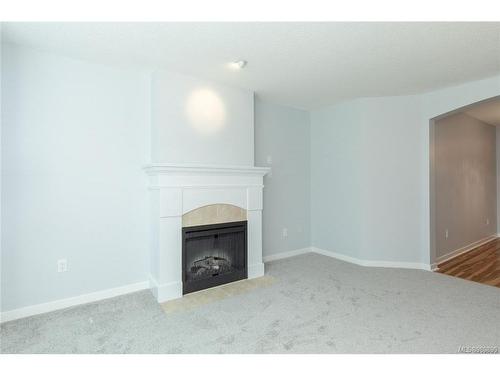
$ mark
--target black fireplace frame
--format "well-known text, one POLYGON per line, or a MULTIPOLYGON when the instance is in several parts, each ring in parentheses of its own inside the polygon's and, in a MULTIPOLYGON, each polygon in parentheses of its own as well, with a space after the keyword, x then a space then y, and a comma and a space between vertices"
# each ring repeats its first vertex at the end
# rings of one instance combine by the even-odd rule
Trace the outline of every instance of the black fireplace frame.
POLYGON ((234 222, 194 226, 182 228, 182 272, 183 294, 189 293, 240 280, 248 278, 248 244, 247 221, 239 221, 234 222), (186 270, 187 255, 186 252, 186 239, 214 234, 229 233, 235 232, 244 232, 244 269, 235 271, 212 278, 208 278, 204 279, 187 281, 186 270))

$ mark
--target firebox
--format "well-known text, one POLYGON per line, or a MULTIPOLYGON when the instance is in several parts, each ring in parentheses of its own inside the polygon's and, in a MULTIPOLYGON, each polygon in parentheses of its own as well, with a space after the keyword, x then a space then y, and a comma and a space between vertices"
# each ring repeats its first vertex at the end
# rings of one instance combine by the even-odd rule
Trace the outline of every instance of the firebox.
POLYGON ((185 227, 182 230, 182 267, 183 295, 192 292, 239 280, 247 278, 247 220, 227 223, 185 227))

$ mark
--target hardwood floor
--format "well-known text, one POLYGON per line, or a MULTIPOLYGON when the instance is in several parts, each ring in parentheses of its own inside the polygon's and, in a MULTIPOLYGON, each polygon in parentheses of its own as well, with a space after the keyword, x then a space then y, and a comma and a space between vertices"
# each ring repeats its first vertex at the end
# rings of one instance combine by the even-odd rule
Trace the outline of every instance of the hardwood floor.
POLYGON ((493 286, 500 287, 500 238, 499 238, 478 247, 466 253, 439 264, 437 272, 493 286))

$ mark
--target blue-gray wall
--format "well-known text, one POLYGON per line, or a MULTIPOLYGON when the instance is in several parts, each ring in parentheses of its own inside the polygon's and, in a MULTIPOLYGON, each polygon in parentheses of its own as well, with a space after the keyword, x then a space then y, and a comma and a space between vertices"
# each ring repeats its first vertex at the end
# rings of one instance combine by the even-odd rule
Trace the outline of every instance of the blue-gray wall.
POLYGON ((429 126, 430 119, 456 109, 500 94, 500 76, 418 95, 390 97, 362 98, 320 109, 311 111, 311 242, 312 246, 365 261, 386 262, 412 267, 428 268, 434 257, 431 247, 430 221, 429 168, 430 143, 429 126))
POLYGON ((148 217, 147 182, 142 167, 149 154, 147 142, 149 117, 149 75, 139 71, 114 68, 2 44, 2 197, 1 280, 2 310, 6 311, 145 281, 148 265, 148 217), (57 273, 57 259, 67 259, 68 272, 57 273))
POLYGON ((362 178, 361 162, 362 128, 358 100, 348 103, 311 112, 311 203, 312 213, 311 232, 312 246, 322 249, 336 252, 359 258, 364 226, 362 224, 363 203, 361 198, 362 178))
POLYGON ((412 96, 360 99, 311 112, 312 164, 312 243, 314 247, 369 261, 419 262, 419 183, 420 144, 416 141, 419 136, 419 98, 412 96), (413 242, 405 243, 407 238, 414 238, 413 242))
POLYGON ((257 97, 255 101, 255 162, 257 166, 271 166, 272 174, 265 177, 263 223, 263 253, 264 257, 284 252, 310 247, 310 137, 309 116, 308 112, 266 102, 257 97), (283 238, 283 228, 288 228, 288 236, 283 238), (272 157, 272 166, 267 163, 267 156, 272 157))

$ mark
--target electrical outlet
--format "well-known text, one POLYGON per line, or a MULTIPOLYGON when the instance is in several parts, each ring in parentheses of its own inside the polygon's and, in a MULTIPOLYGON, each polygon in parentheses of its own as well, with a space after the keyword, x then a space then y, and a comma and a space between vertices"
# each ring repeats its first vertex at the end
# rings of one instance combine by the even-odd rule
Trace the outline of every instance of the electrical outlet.
POLYGON ((488 217, 486 220, 486 225, 489 225, 490 222, 488 217))
POLYGON ((447 228, 445 231, 445 237, 447 240, 449 236, 449 232, 447 228))
POLYGON ((272 156, 270 155, 268 155, 266 159, 266 161, 268 165, 272 165, 272 156))
POLYGON ((288 235, 288 230, 287 228, 283 228, 282 233, 283 238, 286 238, 288 235))
POLYGON ((67 260, 65 259, 59 259, 57 262, 57 272, 66 272, 67 270, 67 260))

